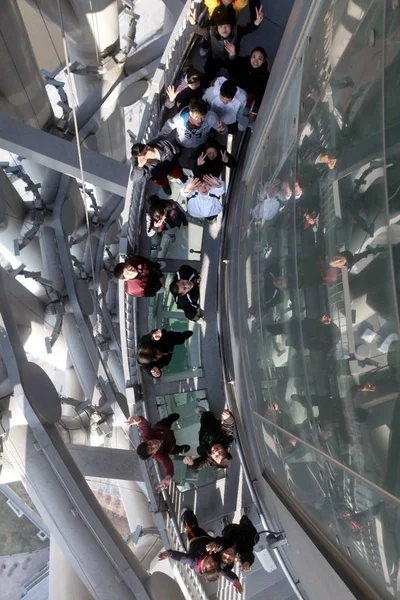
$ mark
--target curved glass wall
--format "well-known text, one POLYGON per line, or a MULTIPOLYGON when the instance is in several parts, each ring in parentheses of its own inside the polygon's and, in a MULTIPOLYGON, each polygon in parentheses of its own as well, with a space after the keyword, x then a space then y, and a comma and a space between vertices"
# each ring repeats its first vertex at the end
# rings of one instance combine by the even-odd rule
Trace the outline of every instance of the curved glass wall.
POLYGON ((400 226, 400 5, 392 0, 329 0, 321 1, 316 16, 284 87, 261 148, 247 178, 242 212, 239 281, 242 336, 253 350, 246 377, 253 389, 253 414, 258 446, 266 469, 273 472, 287 490, 383 598, 400 598, 399 568, 400 466, 399 288, 400 226))

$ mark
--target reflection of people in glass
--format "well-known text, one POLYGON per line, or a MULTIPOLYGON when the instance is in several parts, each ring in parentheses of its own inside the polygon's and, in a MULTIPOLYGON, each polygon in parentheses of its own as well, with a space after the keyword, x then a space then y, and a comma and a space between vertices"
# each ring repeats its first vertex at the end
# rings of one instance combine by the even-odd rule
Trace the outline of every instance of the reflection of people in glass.
POLYGON ((318 417, 314 417, 320 426, 319 437, 321 441, 327 441, 331 436, 336 435, 340 436, 343 441, 347 443, 351 443, 351 435, 348 428, 352 424, 365 422, 368 417, 368 412, 361 408, 357 408, 349 414, 345 413, 342 403, 340 398, 329 396, 310 395, 311 406, 306 397, 299 394, 292 394, 291 399, 297 401, 307 410, 309 418, 313 418, 314 414, 311 407, 318 409, 318 417))
POLYGON ((320 320, 307 317, 300 321, 299 319, 292 319, 288 322, 271 324, 266 326, 267 331, 273 336, 285 334, 287 335, 286 345, 293 346, 297 351, 301 350, 302 346, 311 350, 318 350, 329 356, 334 353, 335 347, 340 338, 340 330, 328 315, 323 315, 320 320))
POLYGON ((334 268, 346 268, 350 271, 354 265, 358 263, 361 260, 371 255, 375 255, 379 253, 380 249, 376 247, 374 248, 368 245, 367 246, 365 251, 358 253, 353 254, 349 251, 343 251, 331 258, 329 262, 329 265, 334 268))

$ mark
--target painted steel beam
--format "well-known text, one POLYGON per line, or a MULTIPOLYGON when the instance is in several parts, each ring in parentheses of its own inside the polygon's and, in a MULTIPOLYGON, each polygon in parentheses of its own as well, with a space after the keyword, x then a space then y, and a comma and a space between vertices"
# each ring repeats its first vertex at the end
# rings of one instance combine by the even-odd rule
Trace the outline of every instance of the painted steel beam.
MULTIPOLYGON (((76 178, 81 179, 77 150, 75 141, 70 142, 34 128, 6 116, 0 114, 0 147, 25 158, 29 159, 49 168, 66 174, 76 178)), ((130 169, 129 165, 121 163, 91 150, 81 147, 84 176, 87 182, 120 196, 125 196, 130 169)))

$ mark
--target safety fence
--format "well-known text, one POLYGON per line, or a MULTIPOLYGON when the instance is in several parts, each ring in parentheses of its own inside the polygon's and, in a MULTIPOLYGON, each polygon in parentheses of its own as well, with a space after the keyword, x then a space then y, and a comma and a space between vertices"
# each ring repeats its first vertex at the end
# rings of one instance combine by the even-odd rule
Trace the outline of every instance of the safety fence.
MULTIPOLYGON (((137 138, 139 142, 147 142, 156 136, 160 128, 162 117, 162 95, 166 87, 174 83, 181 69, 188 52, 193 36, 188 26, 187 15, 191 7, 199 14, 200 4, 188 0, 175 26, 158 68, 154 74, 137 138)), ((169 490, 161 495, 155 491, 161 477, 158 469, 152 461, 146 461, 144 478, 149 498, 149 503, 163 543, 166 548, 185 550, 185 545, 179 525, 180 496, 173 482, 169 490)), ((136 410, 141 402, 140 379, 137 367, 138 316, 136 299, 125 294, 122 282, 119 289, 119 317, 121 336, 121 347, 127 400, 132 410, 136 410)), ((120 259, 137 249, 140 230, 140 225, 146 190, 146 183, 134 183, 129 179, 122 218, 122 227, 120 241, 120 259)), ((187 600, 206 600, 207 596, 196 574, 184 564, 176 563, 174 567, 174 573, 187 600)), ((139 443, 138 433, 132 431, 133 444, 139 443)))

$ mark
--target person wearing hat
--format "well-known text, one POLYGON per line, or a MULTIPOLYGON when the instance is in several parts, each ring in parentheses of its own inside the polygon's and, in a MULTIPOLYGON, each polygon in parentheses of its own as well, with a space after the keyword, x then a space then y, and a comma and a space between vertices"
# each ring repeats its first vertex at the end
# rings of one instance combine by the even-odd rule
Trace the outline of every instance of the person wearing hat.
POLYGON ((212 81, 218 73, 221 68, 228 66, 229 61, 234 60, 239 53, 241 38, 255 30, 261 23, 263 19, 263 6, 256 10, 256 19, 252 22, 244 26, 236 25, 234 21, 234 11, 228 10, 231 6, 224 9, 221 5, 219 13, 213 16, 213 24, 209 27, 200 27, 197 23, 194 10, 190 10, 188 14, 188 19, 193 33, 203 36, 210 44, 210 50, 205 67, 205 71, 209 80, 212 81))

